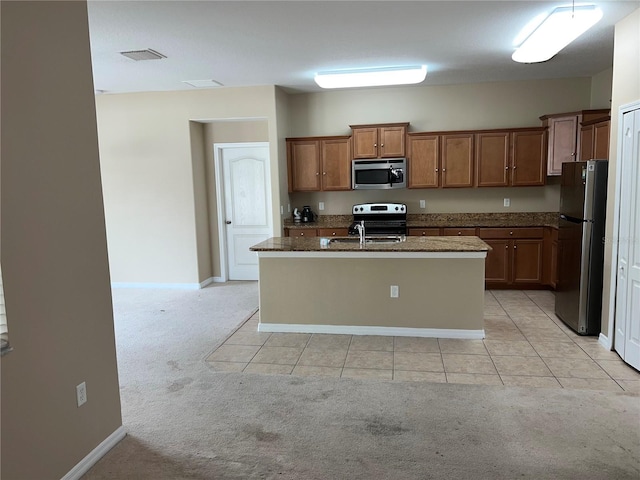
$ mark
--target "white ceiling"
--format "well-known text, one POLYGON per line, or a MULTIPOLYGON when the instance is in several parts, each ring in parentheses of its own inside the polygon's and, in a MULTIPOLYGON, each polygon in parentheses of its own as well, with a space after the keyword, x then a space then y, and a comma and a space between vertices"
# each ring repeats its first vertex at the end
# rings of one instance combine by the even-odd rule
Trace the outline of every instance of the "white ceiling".
POLYGON ((519 64, 511 60, 513 41, 523 27, 536 16, 572 2, 526 1, 281 1, 88 1, 89 21, 95 88, 109 93, 148 91, 193 90, 184 80, 213 79, 227 86, 279 85, 295 92, 319 91, 312 78, 317 71, 394 65, 427 64, 429 72, 424 85, 435 85, 550 78, 590 76, 612 67, 614 24, 640 6, 640 0, 626 1, 594 0, 604 12, 603 20, 549 61, 541 64, 519 64), (152 48, 165 55, 167 59, 135 62, 118 52, 152 48))

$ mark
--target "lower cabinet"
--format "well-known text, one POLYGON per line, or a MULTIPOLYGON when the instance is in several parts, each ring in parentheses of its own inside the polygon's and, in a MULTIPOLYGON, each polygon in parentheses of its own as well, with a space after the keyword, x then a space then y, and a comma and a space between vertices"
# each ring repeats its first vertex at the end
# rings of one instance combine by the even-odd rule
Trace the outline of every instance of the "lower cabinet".
POLYGON ((337 228, 333 229, 327 228, 320 228, 318 229, 317 230, 317 236, 322 237, 343 236, 347 236, 348 234, 348 228, 337 228))
POLYGON ((285 236, 294 237, 317 237, 317 230, 309 228, 301 229, 303 228, 294 228, 290 229, 288 227, 285 231, 285 236))
POLYGON ((478 228, 478 236, 491 246, 492 250, 487 254, 485 274, 487 288, 540 288, 543 284, 543 266, 544 228, 539 226, 534 228, 478 228))

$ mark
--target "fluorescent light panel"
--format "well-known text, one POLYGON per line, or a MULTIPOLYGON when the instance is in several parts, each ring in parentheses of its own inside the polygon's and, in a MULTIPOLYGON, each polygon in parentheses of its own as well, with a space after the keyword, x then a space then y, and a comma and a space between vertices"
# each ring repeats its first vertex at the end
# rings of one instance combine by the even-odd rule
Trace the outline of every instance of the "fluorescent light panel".
POLYGON ((522 63, 534 63, 547 61, 574 40, 598 22, 602 18, 603 12, 594 5, 573 6, 556 8, 524 41, 512 55, 514 61, 522 63))
POLYGON ((326 89, 397 85, 415 84, 424 81, 427 73, 427 65, 421 65, 419 66, 385 67, 363 69, 322 72, 316 74, 314 79, 319 86, 326 89))

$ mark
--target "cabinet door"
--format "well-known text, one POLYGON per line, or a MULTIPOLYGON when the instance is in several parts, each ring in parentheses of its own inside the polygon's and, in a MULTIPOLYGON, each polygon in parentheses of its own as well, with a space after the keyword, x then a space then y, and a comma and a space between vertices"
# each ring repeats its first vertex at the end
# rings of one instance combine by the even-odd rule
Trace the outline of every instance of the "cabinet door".
POLYGON ((594 158, 593 156, 594 126, 590 125, 581 128, 580 141, 580 159, 584 161, 594 158))
POLYGON ((439 136, 435 135, 417 135, 409 137, 408 146, 408 188, 435 188, 439 186, 439 136))
POLYGON ((514 284, 542 284, 542 265, 543 239, 517 239, 513 241, 513 277, 512 279, 514 284))
POLYGON ((381 127, 378 132, 379 146, 379 154, 381 158, 405 157, 405 141, 406 127, 381 127))
POLYGON ((594 125, 593 152, 593 158, 598 159, 609 159, 609 144, 610 122, 606 121, 594 125))
POLYGON ((353 146, 354 150, 353 154, 353 158, 357 159, 368 158, 378 158, 378 128, 373 127, 369 128, 361 128, 353 129, 353 146))
POLYGON ((511 186, 540 186, 545 185, 546 169, 546 129, 539 129, 531 131, 516 131, 512 132, 513 145, 511 186))
POLYGON ((474 163, 473 134, 454 134, 441 136, 442 146, 442 187, 470 187, 474 186, 474 163))
POLYGON ((506 239, 485 239, 484 241, 493 249, 487 253, 485 264, 485 282, 498 286, 507 286, 510 282, 510 249, 511 241, 506 239))
POLYGON ((547 165, 547 175, 560 175, 562 171, 562 163, 576 161, 578 133, 578 115, 572 115, 570 116, 550 119, 549 128, 549 141, 547 165))
POLYGON ((478 187, 496 187, 509 185, 509 174, 510 132, 497 132, 495 133, 484 133, 476 134, 476 153, 475 157, 476 167, 476 182, 478 187))
POLYGON ((291 191, 319 191, 321 186, 320 181, 320 149, 319 142, 310 140, 306 141, 301 140, 299 141, 292 141, 289 146, 289 173, 290 177, 291 191))
POLYGON ((423 228, 413 227, 408 229, 408 236, 440 236, 440 228, 423 228))
POLYGON ((326 139, 321 141, 321 155, 322 175, 321 182, 322 190, 326 191, 341 190, 351 190, 351 151, 349 138, 342 138, 340 139, 326 139))

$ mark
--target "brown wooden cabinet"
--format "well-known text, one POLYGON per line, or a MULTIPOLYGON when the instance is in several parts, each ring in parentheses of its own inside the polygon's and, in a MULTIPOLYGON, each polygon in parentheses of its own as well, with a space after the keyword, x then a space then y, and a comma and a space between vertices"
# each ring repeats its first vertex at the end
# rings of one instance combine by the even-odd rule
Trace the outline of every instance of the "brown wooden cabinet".
POLYGON ((348 236, 348 228, 319 228, 316 230, 317 236, 322 237, 344 236, 348 236))
POLYGON ((405 139, 408 127, 408 123, 398 123, 394 124, 360 125, 352 125, 353 151, 353 159, 405 157, 406 153, 405 144, 405 139))
POLYGON ((478 236, 492 247, 492 251, 488 252, 485 265, 485 280, 488 288, 506 288, 510 287, 525 288, 538 288, 543 286, 543 265, 544 227, 526 228, 520 227, 518 228, 478 228, 478 236))
POLYGON ((562 170, 562 163, 576 161, 578 157, 579 124, 582 118, 582 114, 578 112, 571 113, 545 116, 541 117, 543 121, 543 126, 548 126, 548 143, 547 166, 547 175, 560 175, 562 170))
POLYGON ((534 129, 522 129, 512 131, 512 160, 510 186, 541 186, 545 185, 546 169, 546 129, 542 128, 536 128, 534 129))
POLYGON ((474 186, 474 137, 473 133, 463 133, 459 134, 447 134, 441 136, 441 186, 444 188, 449 188, 470 187, 474 186))
POLYGON ((440 186, 440 136, 436 134, 412 134, 411 132, 408 136, 407 148, 408 162, 408 188, 436 188, 440 186))
POLYGON ((301 229, 303 228, 285 228, 285 236, 294 237, 318 237, 317 229, 307 228, 301 229))
POLYGON ((594 121, 583 122, 580 134, 581 153, 580 160, 601 159, 609 159, 609 147, 610 125, 610 120, 608 116, 607 118, 594 121))
POLYGON ((475 138, 476 148, 475 158, 476 164, 476 183, 478 187, 500 187, 509 186, 511 177, 510 173, 511 161, 511 137, 510 132, 506 131, 500 132, 490 132, 478 133, 475 138))
POLYGON ((546 227, 544 230, 544 254, 543 277, 543 283, 552 287, 552 288, 556 288, 558 281, 558 228, 546 227))
POLYGON ((440 236, 440 228, 430 227, 424 228, 416 227, 408 228, 408 235, 413 236, 440 236))
POLYGON ((517 129, 506 131, 498 131, 484 132, 476 134, 476 182, 478 187, 533 186, 545 185, 546 157, 545 128, 533 128, 531 129, 517 129))
POLYGON ((289 192, 351 190, 351 142, 349 136, 339 137, 316 137, 287 139, 287 151, 289 182, 289 192))
POLYGON ((476 236, 476 228, 468 228, 442 228, 442 236, 476 236))

